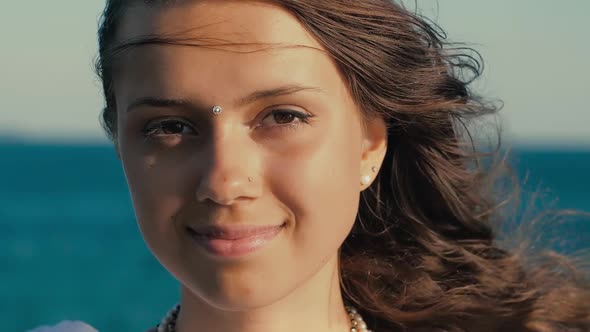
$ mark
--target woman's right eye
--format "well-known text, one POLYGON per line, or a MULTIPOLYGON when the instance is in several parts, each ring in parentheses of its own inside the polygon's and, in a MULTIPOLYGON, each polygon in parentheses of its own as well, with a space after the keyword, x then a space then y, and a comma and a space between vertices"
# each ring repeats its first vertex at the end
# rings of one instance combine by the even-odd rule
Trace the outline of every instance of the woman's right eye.
POLYGON ((157 138, 159 137, 164 138, 168 136, 184 136, 189 135, 194 136, 198 136, 198 132, 194 130, 192 126, 182 121, 171 119, 155 121, 153 123, 149 123, 143 131, 143 134, 146 139, 157 138))

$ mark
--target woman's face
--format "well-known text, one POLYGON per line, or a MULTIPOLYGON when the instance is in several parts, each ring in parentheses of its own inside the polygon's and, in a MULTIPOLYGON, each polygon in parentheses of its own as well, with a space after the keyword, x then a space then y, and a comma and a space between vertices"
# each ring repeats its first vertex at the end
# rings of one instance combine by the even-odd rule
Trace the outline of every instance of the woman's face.
MULTIPOLYGON (((119 60, 114 82, 118 120, 118 146, 140 228, 147 244, 161 263, 193 293, 208 303, 228 309, 262 306, 281 299, 323 269, 336 268, 337 251, 354 223, 361 189, 360 176, 373 174, 370 166, 379 166, 385 150, 385 131, 380 124, 362 130, 360 115, 335 65, 294 17, 279 7, 261 2, 231 1, 200 1, 150 8, 140 5, 128 9, 116 38, 120 42, 147 35, 171 35, 194 38, 194 43, 227 45, 208 47, 145 45, 126 52, 119 60), (244 254, 235 240, 202 241, 205 237, 194 235, 201 227, 210 225, 236 226, 245 225, 266 225, 281 226, 274 238, 255 251, 244 254), (215 105, 224 110, 217 115, 212 112, 215 105)), ((262 243, 259 239, 245 246, 262 243)))

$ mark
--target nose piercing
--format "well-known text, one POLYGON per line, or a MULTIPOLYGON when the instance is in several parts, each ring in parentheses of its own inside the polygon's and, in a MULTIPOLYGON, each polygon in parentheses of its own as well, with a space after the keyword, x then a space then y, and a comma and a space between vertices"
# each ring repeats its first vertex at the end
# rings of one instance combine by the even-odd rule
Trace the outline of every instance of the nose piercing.
POLYGON ((217 115, 221 114, 223 110, 221 106, 214 106, 212 110, 212 112, 216 115, 217 115))

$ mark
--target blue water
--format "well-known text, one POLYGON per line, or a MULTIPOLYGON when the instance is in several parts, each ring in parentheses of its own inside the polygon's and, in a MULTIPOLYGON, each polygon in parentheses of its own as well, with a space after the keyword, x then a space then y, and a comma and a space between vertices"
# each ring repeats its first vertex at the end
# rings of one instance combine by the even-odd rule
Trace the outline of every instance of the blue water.
MULTIPOLYGON (((0 319, 3 323, 3 331, 24 331, 35 326, 70 319, 84 320, 103 331, 143 331, 155 324, 177 299, 178 287, 176 283, 149 253, 142 240, 136 225, 122 170, 111 146, 48 146, 16 144, 0 144, 0 319)), ((534 189, 540 186, 549 190, 549 197, 560 198, 557 207, 590 210, 590 150, 521 150, 513 151, 517 173, 522 175, 528 172, 529 176, 527 188, 534 189)), ((590 230, 587 224, 572 231, 588 238, 590 230)))

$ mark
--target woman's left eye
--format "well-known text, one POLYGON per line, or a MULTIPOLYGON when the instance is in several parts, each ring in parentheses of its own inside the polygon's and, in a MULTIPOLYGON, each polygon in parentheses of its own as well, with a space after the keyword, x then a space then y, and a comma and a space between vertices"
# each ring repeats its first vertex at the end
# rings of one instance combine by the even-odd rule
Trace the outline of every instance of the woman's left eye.
POLYGON ((308 123, 309 118, 311 118, 310 114, 298 111, 290 110, 274 110, 266 116, 264 118, 262 121, 262 126, 282 126, 295 125, 303 123, 308 123))

